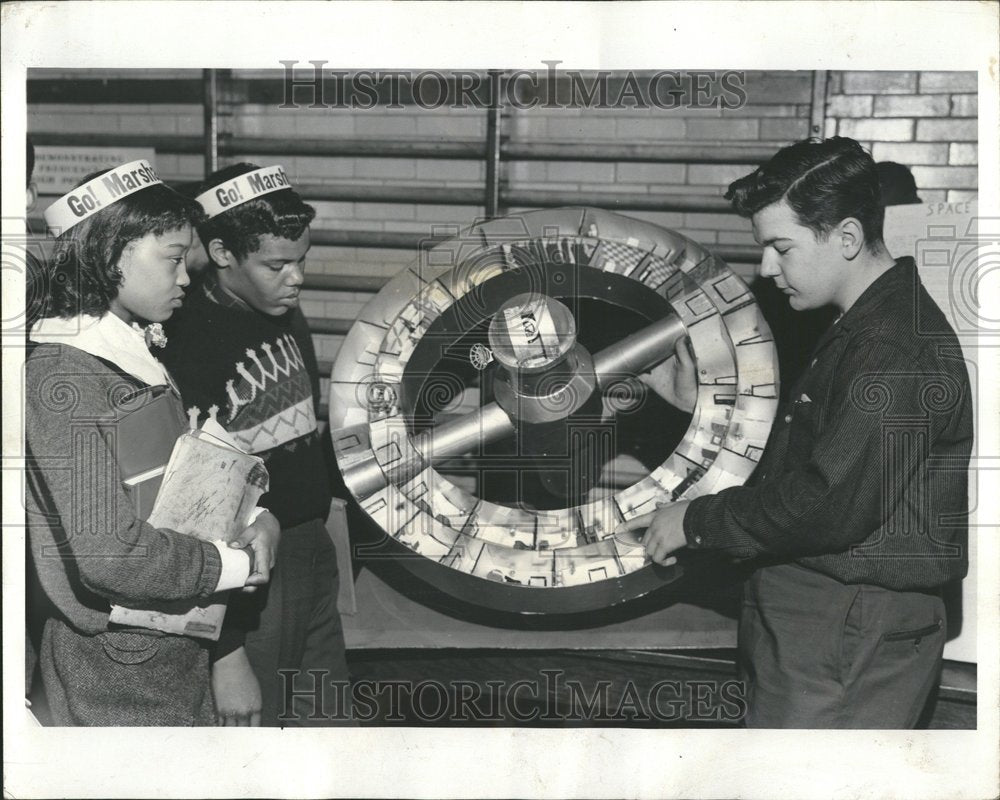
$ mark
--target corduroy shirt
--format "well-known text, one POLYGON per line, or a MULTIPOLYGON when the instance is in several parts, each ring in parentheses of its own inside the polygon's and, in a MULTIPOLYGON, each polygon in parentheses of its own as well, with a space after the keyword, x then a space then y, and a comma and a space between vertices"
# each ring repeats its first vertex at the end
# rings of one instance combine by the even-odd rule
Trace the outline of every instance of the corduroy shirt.
POLYGON ((895 590, 928 590, 967 574, 968 467, 973 441, 972 393, 959 342, 947 320, 923 287, 912 258, 902 258, 878 278, 820 339, 808 369, 793 388, 789 402, 781 408, 752 484, 693 499, 684 517, 684 530, 689 548, 719 550, 732 557, 793 561, 846 583, 867 583, 895 590))

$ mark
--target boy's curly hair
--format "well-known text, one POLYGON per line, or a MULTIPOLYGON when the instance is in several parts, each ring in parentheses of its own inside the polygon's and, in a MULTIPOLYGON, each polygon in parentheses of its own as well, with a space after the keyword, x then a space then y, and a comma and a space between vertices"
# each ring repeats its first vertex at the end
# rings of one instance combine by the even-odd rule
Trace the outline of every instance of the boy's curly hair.
MULTIPOLYGON (((260 236, 267 234, 294 241, 299 239, 315 218, 316 210, 306 202, 291 188, 272 192, 239 204, 204 222, 197 229, 207 253, 211 241, 218 239, 240 261, 260 249, 260 236)), ((198 196, 237 176, 259 169, 257 165, 245 162, 232 165, 217 171, 208 177, 197 189, 198 196)))

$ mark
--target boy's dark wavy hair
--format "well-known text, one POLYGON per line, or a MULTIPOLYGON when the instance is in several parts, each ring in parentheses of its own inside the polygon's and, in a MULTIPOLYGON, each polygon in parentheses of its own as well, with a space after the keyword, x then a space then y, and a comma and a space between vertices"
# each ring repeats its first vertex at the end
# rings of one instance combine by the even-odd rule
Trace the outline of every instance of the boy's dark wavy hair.
MULTIPOLYGON (((207 253, 210 241, 220 239, 225 247, 240 261, 260 249, 260 236, 267 234, 294 241, 301 237, 315 217, 316 211, 291 188, 271 192, 233 207, 201 224, 198 231, 207 253)), ((237 176, 259 169, 257 165, 245 162, 228 166, 210 175, 196 190, 199 195, 237 176)))
POLYGON ((817 239, 825 238, 838 223, 849 217, 859 219, 868 249, 874 251, 883 240, 884 207, 882 202, 878 175, 873 157, 856 141, 846 137, 833 137, 825 140, 805 140, 781 149, 767 162, 751 173, 730 184, 725 196, 741 216, 750 217, 762 209, 784 199, 797 216, 801 224, 811 229, 817 239))
MULTIPOLYGON (((155 184, 122 198, 98 211, 57 236, 51 258, 48 263, 48 302, 44 316, 68 318, 80 314, 101 316, 109 310, 122 282, 122 274, 117 265, 127 245, 151 233, 159 235, 182 228, 186 223, 196 227, 205 217, 200 205, 163 184, 155 184)), ((89 174, 78 183, 77 187, 111 170, 106 169, 89 174)))

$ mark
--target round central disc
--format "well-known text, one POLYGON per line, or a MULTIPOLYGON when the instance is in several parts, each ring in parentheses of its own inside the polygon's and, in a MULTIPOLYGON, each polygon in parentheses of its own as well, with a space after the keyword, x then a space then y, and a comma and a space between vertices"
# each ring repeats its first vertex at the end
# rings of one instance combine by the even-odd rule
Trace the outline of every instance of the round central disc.
POLYGON ((570 309, 558 300, 541 294, 523 293, 510 298, 493 317, 487 334, 496 359, 508 369, 531 371, 549 366, 561 360, 576 342, 576 324, 570 309))

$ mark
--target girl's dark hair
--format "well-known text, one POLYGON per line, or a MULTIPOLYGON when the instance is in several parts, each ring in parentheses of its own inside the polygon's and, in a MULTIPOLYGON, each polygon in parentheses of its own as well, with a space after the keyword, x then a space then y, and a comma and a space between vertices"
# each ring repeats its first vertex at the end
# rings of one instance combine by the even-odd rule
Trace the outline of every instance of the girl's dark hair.
POLYGON ((809 140, 798 142, 782 149, 756 170, 731 184, 725 196, 741 216, 750 217, 762 209, 784 199, 803 225, 811 229, 817 238, 826 237, 838 223, 849 217, 859 219, 868 249, 874 251, 883 240, 884 207, 882 203, 878 175, 873 158, 857 141, 846 137, 833 137, 825 140, 809 140))
MULTIPOLYGON (((80 314, 101 316, 109 310, 111 301, 117 296, 123 277, 117 265, 128 244, 150 233, 158 236, 181 228, 187 224, 196 226, 205 218, 200 205, 162 184, 155 184, 120 199, 66 230, 57 237, 48 267, 49 301, 45 316, 67 318, 80 314)), ((109 171, 101 170, 86 176, 77 187, 109 171)))
MULTIPOLYGON (((199 226, 198 232, 207 252, 210 242, 215 239, 220 239, 225 247, 240 261, 260 249, 260 236, 267 234, 294 241, 300 238, 315 217, 316 210, 291 189, 282 189, 239 204, 208 220, 199 226)), ((237 176, 259 169, 257 165, 245 162, 228 166, 210 175, 196 192, 202 194, 237 176)))

